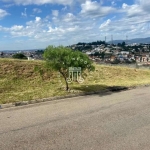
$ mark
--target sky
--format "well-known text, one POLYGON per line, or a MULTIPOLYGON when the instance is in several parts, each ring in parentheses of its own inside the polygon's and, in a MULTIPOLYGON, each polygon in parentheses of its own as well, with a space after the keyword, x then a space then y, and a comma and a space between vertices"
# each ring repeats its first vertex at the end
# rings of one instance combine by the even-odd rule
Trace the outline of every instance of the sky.
POLYGON ((128 35, 128 39, 150 37, 150 0, 0 0, 0 50, 21 50, 46 48, 49 45, 56 45, 54 46, 62 45, 66 46, 78 43, 79 42, 91 42, 99 40, 105 41, 105 35, 108 42, 111 40, 111 35, 113 35, 113 39, 116 40, 118 39, 125 40, 128 35))

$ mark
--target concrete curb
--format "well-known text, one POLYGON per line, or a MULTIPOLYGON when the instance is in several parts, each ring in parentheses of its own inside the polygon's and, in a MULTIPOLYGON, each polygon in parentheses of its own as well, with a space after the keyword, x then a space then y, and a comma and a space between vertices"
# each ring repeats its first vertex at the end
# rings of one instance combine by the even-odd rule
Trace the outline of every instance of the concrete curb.
POLYGON ((40 99, 25 101, 20 101, 12 103, 4 104, 0 104, 0 110, 2 109, 14 107, 22 106, 26 105, 39 103, 44 102, 58 100, 69 98, 77 97, 79 96, 83 96, 97 94, 109 92, 109 90, 101 90, 103 91, 95 92, 97 91, 93 92, 88 92, 86 93, 82 92, 84 93, 73 94, 62 96, 52 97, 40 99))
POLYGON ((75 94, 76 93, 72 94, 63 96, 52 97, 40 99, 25 101, 21 101, 12 103, 4 104, 0 104, 0 110, 3 109, 8 108, 21 106, 26 105, 34 104, 44 102, 58 100, 69 98, 77 97, 79 96, 83 96, 97 94, 103 94, 111 92, 116 92, 121 91, 134 89, 139 88, 146 87, 150 86, 150 84, 146 85, 140 86, 132 86, 128 88, 120 87, 122 86, 118 87, 109 87, 108 89, 99 91, 88 92, 84 93, 86 92, 75 94))

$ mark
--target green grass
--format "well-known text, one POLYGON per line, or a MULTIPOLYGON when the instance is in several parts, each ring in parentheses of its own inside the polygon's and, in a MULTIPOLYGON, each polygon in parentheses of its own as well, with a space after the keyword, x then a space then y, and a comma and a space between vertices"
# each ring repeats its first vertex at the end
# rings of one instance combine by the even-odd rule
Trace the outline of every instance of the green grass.
MULTIPOLYGON (((49 97, 56 96, 65 95, 70 94, 64 90, 65 84, 62 77, 59 77, 57 72, 51 71, 46 71, 43 66, 45 62, 41 61, 30 61, 22 60, 4 59, 0 59, 0 103, 8 103, 12 102, 29 100, 49 97), (43 73, 41 76, 39 72, 34 71, 36 66, 41 69, 43 73)), ((97 91, 104 89, 110 86, 123 86, 127 87, 139 85, 150 84, 150 70, 145 70, 116 67, 108 66, 96 65, 96 70, 88 75, 85 79, 84 83, 80 84, 78 83, 74 83, 70 84, 70 88, 76 92, 76 91, 80 92, 97 91)))

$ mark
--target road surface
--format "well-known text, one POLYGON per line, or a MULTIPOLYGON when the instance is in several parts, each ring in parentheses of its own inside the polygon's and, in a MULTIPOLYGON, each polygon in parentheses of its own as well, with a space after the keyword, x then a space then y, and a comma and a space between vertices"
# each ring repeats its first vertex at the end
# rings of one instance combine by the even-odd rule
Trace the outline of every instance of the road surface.
POLYGON ((86 96, 54 101, 14 108, 8 109, 0 110, 0 150, 150 150, 150 87, 145 87, 132 90, 114 93, 110 93, 97 95, 86 96))

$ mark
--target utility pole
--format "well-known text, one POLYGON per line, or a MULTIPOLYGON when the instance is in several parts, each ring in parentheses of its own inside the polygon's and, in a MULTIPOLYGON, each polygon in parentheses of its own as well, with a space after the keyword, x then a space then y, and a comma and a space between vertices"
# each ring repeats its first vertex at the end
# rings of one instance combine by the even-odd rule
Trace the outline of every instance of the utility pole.
POLYGON ((113 35, 111 35, 111 40, 113 46, 113 35))
POLYGON ((106 44, 107 37, 105 35, 105 42, 106 44))
POLYGON ((128 36, 126 34, 126 44, 128 44, 128 36))

